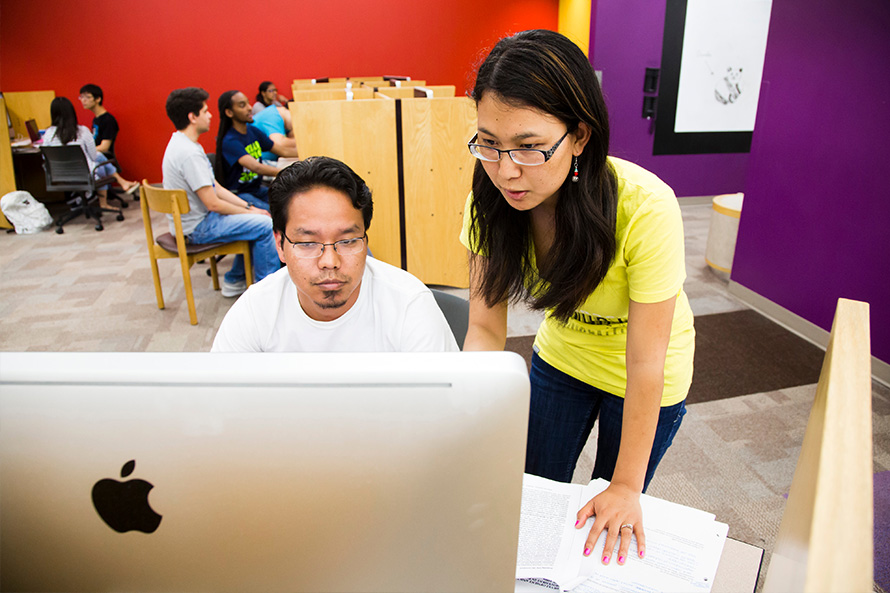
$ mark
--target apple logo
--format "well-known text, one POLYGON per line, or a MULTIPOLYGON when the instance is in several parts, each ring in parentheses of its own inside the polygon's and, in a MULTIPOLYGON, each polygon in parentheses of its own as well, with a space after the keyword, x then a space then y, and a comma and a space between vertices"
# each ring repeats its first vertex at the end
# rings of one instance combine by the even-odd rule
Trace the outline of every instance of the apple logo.
MULTIPOLYGON (((137 479, 122 481, 106 478, 97 482, 92 489, 92 501, 99 516, 115 531, 122 533, 134 530, 152 534, 158 527, 162 517, 151 508, 148 501, 148 493, 154 486, 145 480, 137 479)), ((128 476, 135 470, 135 460, 130 460, 121 468, 121 479, 128 476)))

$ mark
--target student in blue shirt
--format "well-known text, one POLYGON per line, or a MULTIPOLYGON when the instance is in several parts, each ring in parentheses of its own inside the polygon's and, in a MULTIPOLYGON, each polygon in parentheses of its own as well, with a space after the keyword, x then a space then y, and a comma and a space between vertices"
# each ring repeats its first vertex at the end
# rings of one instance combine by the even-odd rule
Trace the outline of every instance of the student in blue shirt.
POLYGON ((248 98, 240 91, 232 90, 222 94, 218 101, 220 117, 220 125, 217 138, 215 172, 217 180, 225 187, 239 196, 247 194, 268 203, 267 189, 261 184, 262 176, 275 177, 280 169, 260 162, 262 151, 269 151, 279 156, 296 157, 297 153, 295 146, 289 146, 280 139, 273 140, 253 124, 253 116, 248 98))
MULTIPOLYGON (((291 115, 287 108, 273 105, 265 109, 254 115, 254 125, 265 133, 274 141, 279 139, 287 146, 296 148, 296 144, 293 135, 291 115)), ((273 162, 278 160, 278 155, 268 151, 262 152, 262 160, 266 162, 273 162)))

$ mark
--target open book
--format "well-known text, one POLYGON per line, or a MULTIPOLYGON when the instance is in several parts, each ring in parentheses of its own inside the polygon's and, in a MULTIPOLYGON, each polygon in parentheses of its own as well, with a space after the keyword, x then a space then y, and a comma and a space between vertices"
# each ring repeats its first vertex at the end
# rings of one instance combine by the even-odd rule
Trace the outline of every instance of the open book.
POLYGON ((606 533, 601 534, 590 556, 583 556, 583 550, 593 519, 589 519, 583 528, 574 528, 577 511, 610 484, 600 478, 587 485, 561 483, 526 474, 524 478, 516 578, 555 589, 580 593, 609 591, 660 592, 710 592, 728 530, 727 524, 716 522, 713 514, 645 495, 640 496, 646 539, 646 557, 640 560, 634 536, 625 565, 617 564, 617 547, 608 566, 601 563, 606 533))

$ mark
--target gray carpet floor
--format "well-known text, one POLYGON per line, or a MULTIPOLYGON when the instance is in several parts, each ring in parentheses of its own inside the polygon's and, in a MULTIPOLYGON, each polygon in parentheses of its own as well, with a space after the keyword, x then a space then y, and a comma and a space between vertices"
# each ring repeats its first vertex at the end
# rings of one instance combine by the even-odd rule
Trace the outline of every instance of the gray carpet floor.
MULTIPOLYGON (((125 211, 126 220, 118 223, 108 216, 102 233, 82 219, 67 224, 63 236, 47 231, 34 235, 0 234, 0 349, 7 351, 209 351, 216 329, 233 301, 213 291, 204 266, 196 265, 192 271, 199 325, 190 326, 181 275, 176 259, 160 262, 166 309, 158 310, 146 249, 146 239, 137 202, 125 211)), ((683 425, 650 486, 649 494, 716 513, 717 519, 730 524, 729 536, 766 550, 758 591, 762 584, 802 441, 816 385, 809 384, 690 405, 683 425)), ((682 205, 686 235, 688 277, 685 288, 696 316, 746 310, 746 306, 727 293, 726 280, 713 273, 703 262, 711 209, 708 204, 682 205)), ((890 389, 875 383, 873 393, 874 471, 890 471, 890 389)), ((533 335, 541 316, 514 306, 510 313, 509 336, 533 335)), ((580 483, 589 479, 594 451, 592 446, 594 434, 578 465, 575 478, 580 483)), ((154 228, 163 229, 166 223, 158 216, 154 228)), ((451 291, 466 296, 466 290, 451 291)))

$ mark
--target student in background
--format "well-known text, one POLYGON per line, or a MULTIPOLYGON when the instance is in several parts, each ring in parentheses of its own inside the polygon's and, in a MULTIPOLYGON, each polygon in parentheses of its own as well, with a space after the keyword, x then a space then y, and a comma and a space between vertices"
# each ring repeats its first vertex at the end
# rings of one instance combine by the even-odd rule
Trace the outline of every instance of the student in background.
MULTIPOLYGON (((275 106, 261 111, 253 117, 253 122, 255 126, 267 134, 273 142, 279 142, 283 145, 291 148, 296 149, 296 144, 293 135, 291 114, 286 107, 279 107, 275 106)), ((266 162, 276 162, 278 159, 278 155, 270 151, 262 151, 262 160, 266 162)))
POLYGON ((270 81, 263 81, 259 86, 259 91, 256 96, 256 101, 252 107, 251 113, 255 115, 267 107, 272 105, 280 107, 284 106, 278 93, 277 87, 270 81))
POLYGON ((262 151, 271 151, 279 156, 296 157, 297 151, 295 145, 288 146, 283 140, 273 140, 252 124, 253 118, 248 98, 240 91, 232 90, 222 94, 218 101, 220 116, 220 124, 217 135, 215 172, 217 180, 229 190, 241 196, 248 195, 268 203, 267 188, 262 185, 262 176, 274 177, 280 170, 276 167, 260 162, 262 151))
MULTIPOLYGON (((162 164, 164 189, 184 189, 187 195, 191 211, 181 216, 183 233, 188 242, 203 243, 249 240, 254 273, 257 281, 278 270, 280 266, 274 244, 271 219, 264 203, 249 196, 239 197, 214 181, 212 167, 198 138, 210 129, 211 114, 207 105, 208 93, 200 88, 191 87, 172 91, 166 101, 166 113, 176 129, 167 145, 162 164)), ((223 276, 222 296, 231 297, 240 295, 246 288, 246 282, 243 256, 236 255, 230 270, 223 276)), ((171 233, 175 233, 172 217, 168 215, 171 233)))
POLYGON ((429 289, 419 280, 405 271, 367 256, 367 233, 374 212, 371 191, 362 179, 344 163, 328 157, 313 157, 286 167, 271 184, 269 192, 276 247, 280 260, 287 266, 249 288, 227 313, 213 343, 212 351, 316 352, 457 351, 457 345, 448 324, 429 289))
MULTIPOLYGON (((92 133, 97 150, 109 159, 115 159, 114 147, 119 128, 116 118, 104 108, 104 95, 102 90, 98 85, 88 84, 81 87, 78 97, 83 107, 93 113, 92 128, 92 133)), ((119 176, 118 182, 127 194, 132 194, 140 187, 138 182, 125 180, 119 176)))
POLYGON ((584 528, 593 517, 584 553, 589 556, 602 530, 607 532, 602 563, 609 564, 620 538, 616 561, 625 564, 632 534, 636 536, 640 557, 646 552, 640 498, 681 423, 692 372, 694 341, 693 316, 682 288, 685 274, 683 226, 674 191, 653 174, 630 162, 608 156, 609 128, 604 98, 588 58, 570 39, 549 30, 526 31, 501 40, 480 66, 472 96, 477 105, 478 131, 468 146, 477 161, 460 241, 470 250, 470 320, 464 350, 501 350, 505 344, 508 301, 521 301, 547 313, 535 339, 531 373, 531 397, 526 472, 568 483, 595 421, 599 422, 596 463, 591 477, 610 480, 610 486, 578 511, 576 528, 584 528))
MULTIPOLYGON (((66 97, 56 97, 51 103, 50 109, 52 125, 44 132, 43 144, 49 146, 79 144, 86 157, 88 166, 93 170, 96 179, 112 176, 122 185, 133 183, 123 179, 104 155, 97 150, 92 134, 85 126, 78 125, 74 106, 66 97)), ((106 185, 96 190, 101 208, 109 208, 107 192, 111 185, 106 185)))

